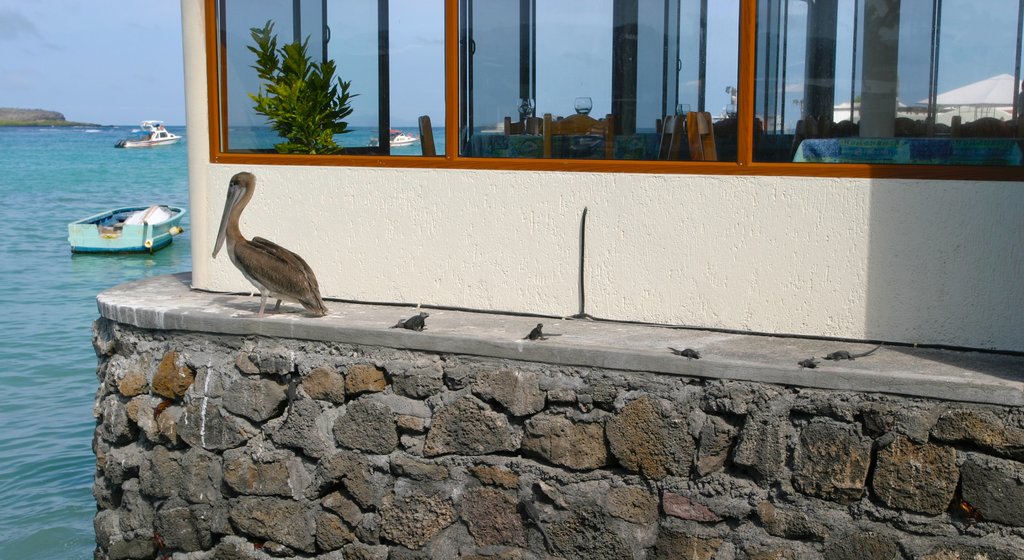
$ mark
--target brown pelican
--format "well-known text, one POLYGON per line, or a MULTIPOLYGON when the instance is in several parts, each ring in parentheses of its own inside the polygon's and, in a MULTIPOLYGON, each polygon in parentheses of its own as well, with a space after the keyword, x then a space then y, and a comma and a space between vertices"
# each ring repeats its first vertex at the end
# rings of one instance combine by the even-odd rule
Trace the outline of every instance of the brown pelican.
POLYGON ((227 239, 227 253, 232 262, 251 283, 261 292, 261 303, 258 316, 263 317, 268 297, 278 298, 273 311, 277 311, 284 300, 298 303, 317 316, 325 315, 327 310, 319 292, 317 280, 309 265, 298 255, 268 240, 258 237, 248 240, 240 233, 239 222, 241 213, 254 194, 256 178, 252 173, 240 172, 232 177, 213 254, 214 259, 227 239))

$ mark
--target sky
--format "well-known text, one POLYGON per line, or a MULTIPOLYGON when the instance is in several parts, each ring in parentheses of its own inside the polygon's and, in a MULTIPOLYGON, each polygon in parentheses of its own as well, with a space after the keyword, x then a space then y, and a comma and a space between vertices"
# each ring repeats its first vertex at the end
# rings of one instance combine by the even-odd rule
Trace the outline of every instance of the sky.
POLYGON ((162 120, 171 125, 185 125, 184 86, 180 4, 178 0, 0 0, 0 103, 0 107, 54 110, 63 113, 67 120, 105 125, 132 125, 148 119, 162 120))
MULTIPOLYGON (((161 119, 172 125, 185 124, 184 88, 180 9, 180 0, 0 0, 0 107, 36 108, 62 112, 68 120, 108 125, 133 125, 148 119, 161 119)), ((440 0, 392 0, 392 122, 414 123, 416 115, 442 113, 443 98, 440 0)), ((939 92, 1000 73, 1012 73, 1015 32, 1011 28, 1017 0, 985 0, 990 10, 972 10, 975 0, 946 0, 944 11, 957 17, 944 19, 939 92), (997 30, 978 45, 978 30, 997 30)), ((342 77, 352 80, 359 96, 352 103, 364 120, 353 116, 352 124, 372 124, 376 97, 374 73, 350 61, 375 48, 375 19, 351 7, 342 20, 330 20, 338 48, 330 54, 338 58, 342 77)), ((566 83, 560 67, 549 73, 541 66, 538 82, 538 112, 569 112, 575 95, 592 95, 597 115, 609 110, 605 83, 594 85, 566 83)), ((708 110, 718 114, 728 100, 723 87, 735 84, 735 34, 709 36, 709 56, 729 63, 709 61, 708 110)), ((927 83, 926 64, 902 64, 905 55, 924 60, 926 54, 901 48, 901 80, 907 102, 918 102, 927 83)), ((711 2, 711 29, 735 27, 736 0, 711 2), (716 21, 720 9, 727 13, 727 21, 716 21)), ((849 80, 839 83, 850 73, 848 59, 837 60, 837 102, 848 101, 849 80)), ((582 62, 584 67, 600 68, 611 63, 607 60, 582 62)), ((840 51, 847 47, 849 30, 840 30, 840 51)), ((931 1, 915 0, 907 6, 930 6, 931 1)), ((789 84, 796 94, 801 79, 795 77, 789 84)), ((801 76, 803 67, 792 67, 790 77, 801 76)), ((920 16, 907 9, 908 21, 920 16)), ((550 60, 563 60, 565 56, 550 55, 550 60)), ((581 14, 611 13, 608 9, 581 14)), ((849 6, 852 0, 842 0, 842 6, 849 6)), ((681 83, 681 98, 687 93, 681 83)), ((594 0, 609 5, 611 0, 594 0)))

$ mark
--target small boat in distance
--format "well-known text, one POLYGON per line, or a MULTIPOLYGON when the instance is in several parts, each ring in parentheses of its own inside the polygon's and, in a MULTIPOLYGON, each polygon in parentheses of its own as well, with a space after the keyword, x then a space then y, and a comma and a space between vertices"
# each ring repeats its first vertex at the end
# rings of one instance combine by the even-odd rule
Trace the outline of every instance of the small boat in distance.
MULTIPOLYGON (((398 147, 408 146, 420 141, 414 136, 409 135, 402 131, 395 129, 390 129, 390 147, 394 148, 398 147)), ((369 146, 374 147, 379 146, 379 139, 375 137, 370 139, 369 146)))
POLYGON ((163 121, 153 120, 142 121, 140 126, 142 130, 149 133, 145 136, 134 138, 127 138, 119 140, 114 147, 123 148, 133 148, 150 147, 175 144, 183 138, 168 131, 165 127, 163 121))
POLYGON ((185 231, 179 224, 186 213, 184 208, 161 205, 126 207, 109 210, 68 224, 68 240, 73 253, 95 253, 154 252, 170 244, 175 236, 185 231))

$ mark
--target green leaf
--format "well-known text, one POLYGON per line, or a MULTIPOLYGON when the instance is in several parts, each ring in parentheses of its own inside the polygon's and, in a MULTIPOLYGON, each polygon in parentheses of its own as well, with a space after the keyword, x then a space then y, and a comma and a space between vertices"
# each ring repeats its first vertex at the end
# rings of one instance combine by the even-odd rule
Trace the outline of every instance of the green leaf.
POLYGON ((268 118, 273 129, 286 140, 274 146, 279 153, 327 154, 343 151, 334 141, 334 135, 348 133, 346 118, 353 114, 349 101, 353 95, 349 91, 351 83, 335 77, 336 67, 334 61, 328 60, 319 64, 312 61, 308 53, 308 41, 288 43, 278 48, 277 37, 273 32, 273 21, 268 21, 263 27, 250 29, 254 45, 246 47, 257 56, 254 67, 263 83, 258 93, 249 93, 255 111, 268 118))

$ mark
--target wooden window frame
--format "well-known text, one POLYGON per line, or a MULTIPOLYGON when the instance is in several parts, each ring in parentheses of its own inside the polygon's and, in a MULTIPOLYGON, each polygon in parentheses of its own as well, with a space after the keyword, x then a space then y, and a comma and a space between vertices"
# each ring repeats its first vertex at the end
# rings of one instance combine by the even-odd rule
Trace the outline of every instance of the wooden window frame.
POLYGON ((969 166, 763 162, 753 161, 753 131, 757 0, 740 0, 738 111, 738 141, 736 162, 716 162, 624 160, 588 160, 466 157, 458 154, 459 136, 459 53, 458 44, 459 0, 444 0, 445 154, 436 157, 364 155, 308 155, 225 152, 221 145, 221 119, 226 101, 220 96, 219 83, 222 78, 218 60, 222 58, 224 41, 217 28, 216 11, 219 0, 205 0, 205 23, 210 163, 223 164, 414 168, 492 170, 678 174, 685 175, 768 176, 911 179, 977 181, 1024 181, 1024 167, 1004 166, 969 166))

